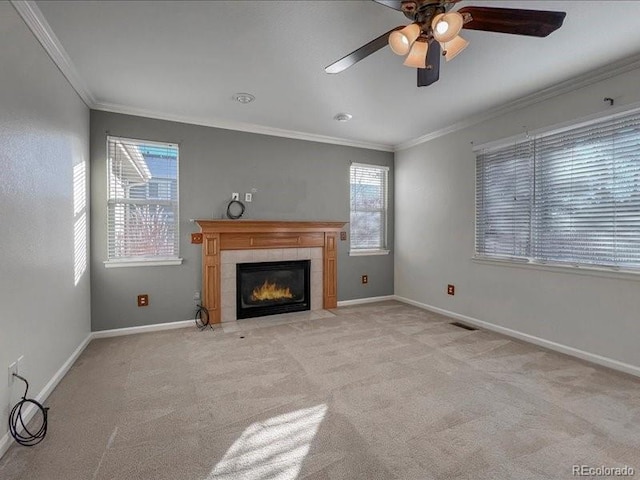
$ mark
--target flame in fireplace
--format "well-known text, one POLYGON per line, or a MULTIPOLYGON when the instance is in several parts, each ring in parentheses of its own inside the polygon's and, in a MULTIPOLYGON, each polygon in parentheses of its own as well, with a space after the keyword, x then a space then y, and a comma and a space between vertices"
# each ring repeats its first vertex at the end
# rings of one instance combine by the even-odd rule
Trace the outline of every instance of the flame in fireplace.
POLYGON ((270 283, 267 278, 261 286, 254 288, 251 295, 251 300, 254 301, 276 300, 287 299, 293 299, 294 297, 289 287, 282 287, 275 283, 270 283))

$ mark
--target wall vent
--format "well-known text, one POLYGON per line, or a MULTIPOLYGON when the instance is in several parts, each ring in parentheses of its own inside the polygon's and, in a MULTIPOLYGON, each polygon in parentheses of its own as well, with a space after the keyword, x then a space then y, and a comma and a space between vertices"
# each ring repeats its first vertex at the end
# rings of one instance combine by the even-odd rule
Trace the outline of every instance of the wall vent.
POLYGON ((466 330, 473 331, 474 331, 478 330, 478 329, 472 326, 467 325, 459 322, 452 322, 449 324, 466 330))

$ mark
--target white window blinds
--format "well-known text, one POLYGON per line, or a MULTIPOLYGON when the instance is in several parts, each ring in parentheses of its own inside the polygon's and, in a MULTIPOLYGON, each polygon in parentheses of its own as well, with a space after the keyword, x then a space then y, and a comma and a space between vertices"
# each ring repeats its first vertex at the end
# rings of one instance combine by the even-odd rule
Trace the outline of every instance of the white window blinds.
POLYGON ((533 158, 527 181, 519 179, 507 165, 518 163, 521 156, 510 145, 488 153, 480 152, 477 157, 477 230, 476 246, 477 254, 483 256, 508 256, 523 257, 533 262, 634 269, 640 268, 640 113, 632 113, 568 129, 546 133, 529 142, 529 148, 533 158), (528 189, 530 197, 528 212, 524 198, 521 205, 507 202, 509 198, 523 198, 522 192, 528 189), (526 241, 527 222, 530 230, 530 241, 526 241), (507 247, 510 241, 514 248, 507 247), (523 213, 513 213, 522 209, 523 213))
POLYGON ((527 140, 495 151, 480 153, 477 158, 476 201, 477 214, 476 231, 476 251, 485 255, 512 257, 528 257, 530 249, 530 229, 533 182, 533 143, 527 140))
POLYGON ((177 258, 179 253, 178 214, 178 145, 113 137, 108 137, 108 260, 155 259, 166 259, 177 258))
POLYGON ((387 249, 387 236, 386 231, 387 223, 388 167, 353 163, 350 168, 350 222, 351 252, 382 251, 387 249))
POLYGON ((534 212, 536 228, 534 232, 532 256, 544 261, 549 261, 608 266, 640 266, 640 115, 634 115, 546 136, 536 140, 536 202, 534 212))

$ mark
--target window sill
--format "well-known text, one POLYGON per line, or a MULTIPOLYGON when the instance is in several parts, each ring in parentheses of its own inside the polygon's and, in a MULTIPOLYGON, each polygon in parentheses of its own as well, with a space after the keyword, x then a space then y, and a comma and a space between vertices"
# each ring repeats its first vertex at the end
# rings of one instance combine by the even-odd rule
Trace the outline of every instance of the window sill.
POLYGON ((606 278, 621 279, 640 281, 640 271, 626 270, 616 270, 612 268, 589 266, 554 264, 532 262, 528 262, 524 260, 513 260, 484 257, 472 257, 471 259, 474 263, 501 266, 513 268, 519 268, 539 270, 560 273, 602 277, 606 278))
POLYGON ((104 261, 105 268, 137 267, 158 266, 164 266, 181 265, 184 259, 180 258, 166 258, 164 259, 154 258, 152 259, 139 259, 117 260, 104 261))
POLYGON ((390 250, 376 249, 378 250, 361 250, 349 251, 349 256, 369 256, 384 255, 388 255, 390 252, 390 250))

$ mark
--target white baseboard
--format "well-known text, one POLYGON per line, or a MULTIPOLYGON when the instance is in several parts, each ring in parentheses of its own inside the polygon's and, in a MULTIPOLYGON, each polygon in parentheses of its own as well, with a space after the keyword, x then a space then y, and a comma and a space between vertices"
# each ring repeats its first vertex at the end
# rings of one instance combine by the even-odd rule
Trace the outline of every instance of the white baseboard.
POLYGON ((97 331, 92 332, 91 337, 93 339, 107 338, 127 335, 150 332, 174 329, 183 328, 195 325, 193 318, 192 320, 188 320, 172 322, 141 326, 131 327, 97 331))
MULTIPOLYGON (((48 382, 35 398, 36 402, 43 404, 49 396, 90 342, 93 334, 89 333, 85 339, 81 343, 48 382)), ((7 430, 0 440, 0 458, 6 453, 13 441, 13 439, 7 430)), ((23 411, 23 416, 25 423, 29 422, 36 412, 36 406, 32 404, 23 411)))
POLYGON ((396 299, 394 295, 385 295, 387 296, 370 297, 350 300, 340 301, 337 302, 337 306, 340 307, 356 305, 371 303, 392 300, 396 299))
POLYGON ((538 337, 471 317, 412 300, 407 298, 395 295, 394 298, 398 301, 437 313, 439 313, 470 324, 530 343, 537 345, 593 363, 636 376, 640 377, 640 367, 622 362, 575 348, 538 337))
POLYGON ((92 338, 91 332, 82 342, 49 381, 40 393, 35 398, 39 403, 43 403, 66 374, 90 342, 92 338))
POLYGON ((6 453, 10 446, 12 442, 12 438, 9 433, 8 430, 2 437, 0 440, 0 460, 5 453, 6 453))

